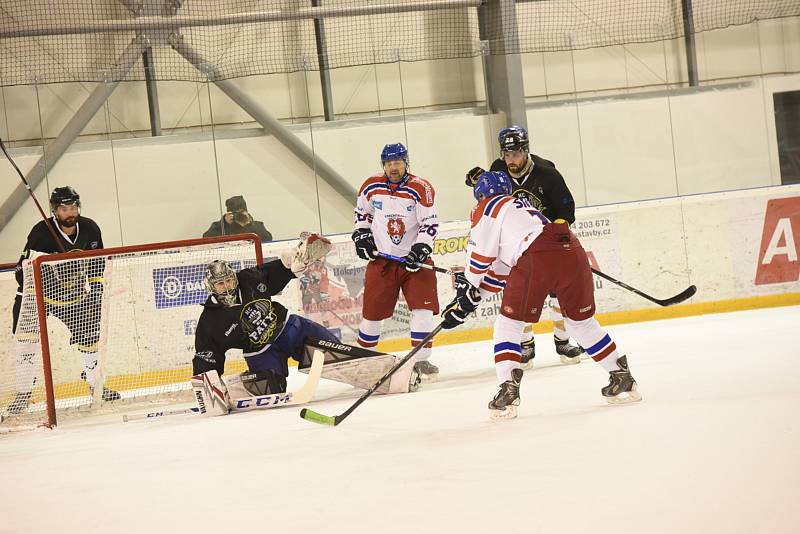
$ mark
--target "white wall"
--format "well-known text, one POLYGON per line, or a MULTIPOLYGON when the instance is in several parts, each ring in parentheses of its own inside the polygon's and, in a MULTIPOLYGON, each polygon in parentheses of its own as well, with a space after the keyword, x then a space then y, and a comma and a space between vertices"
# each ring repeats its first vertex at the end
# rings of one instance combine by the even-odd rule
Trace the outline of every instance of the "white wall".
MULTIPOLYGON (((771 92, 800 88, 800 75, 760 78, 722 88, 598 98, 564 103, 535 103, 528 108, 533 151, 557 162, 579 206, 603 204, 780 184, 771 92)), ((35 193, 45 205, 50 188, 70 183, 83 195, 84 214, 100 222, 108 246, 198 237, 221 213, 220 199, 243 193, 253 214, 265 223, 277 239, 287 239, 304 230, 320 230, 327 234, 351 231, 351 207, 272 137, 253 130, 197 133, 154 138, 75 143, 35 193)), ((384 143, 403 141, 410 149, 412 171, 431 180, 436 189, 440 214, 444 220, 466 219, 473 200, 463 184, 464 172, 474 165, 486 165, 497 156, 495 134, 502 124, 502 117, 481 115, 468 111, 450 111, 399 117, 294 125, 290 129, 357 189, 367 176, 380 171, 379 154, 384 143)), ((13 262, 38 214, 29 202, 0 234, 0 259, 13 262)), ((30 168, 42 152, 34 147, 11 150, 23 172, 30 168)), ((6 196, 20 181, 8 165, 0 167, 0 196, 6 196)))

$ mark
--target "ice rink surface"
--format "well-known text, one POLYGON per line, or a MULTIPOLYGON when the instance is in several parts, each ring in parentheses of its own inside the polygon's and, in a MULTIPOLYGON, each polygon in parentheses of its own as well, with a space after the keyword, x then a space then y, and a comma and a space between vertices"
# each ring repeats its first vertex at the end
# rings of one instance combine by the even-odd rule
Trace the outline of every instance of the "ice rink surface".
MULTIPOLYGON (((608 327, 610 333, 627 357, 644 398, 640 404, 609 407, 599 393, 608 375, 590 360, 572 367, 559 364, 549 334, 537 336, 539 366, 524 376, 518 420, 489 422, 486 405, 496 391, 490 341, 436 348, 433 359, 441 368, 440 381, 415 394, 371 397, 336 429, 300 420, 298 406, 212 418, 187 415, 122 424, 119 414, 72 421, 54 430, 0 437, 0 469, 3 492, 0 502, 0 533, 35 533, 375 533, 797 533, 800 526, 800 307, 786 307, 608 327)), ((323 380, 311 408, 329 415, 343 412, 362 391, 323 380)))

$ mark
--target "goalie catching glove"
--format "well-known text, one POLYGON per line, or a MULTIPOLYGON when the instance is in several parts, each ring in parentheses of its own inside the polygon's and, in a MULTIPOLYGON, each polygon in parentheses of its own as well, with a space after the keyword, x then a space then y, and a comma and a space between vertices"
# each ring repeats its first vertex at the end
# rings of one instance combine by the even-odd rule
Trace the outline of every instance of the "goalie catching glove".
POLYGON ((441 314, 443 320, 441 325, 446 329, 451 329, 463 324, 468 316, 476 310, 481 301, 480 291, 470 283, 466 278, 464 274, 459 272, 455 274, 454 286, 456 290, 456 296, 454 300, 445 307, 441 314))
POLYGON ((332 245, 329 240, 317 234, 312 233, 303 237, 295 250, 287 252, 281 255, 281 261, 286 268, 291 270, 295 275, 299 275, 305 272, 309 265, 325 257, 330 252, 332 245))
POLYGON ((422 243, 415 243, 411 248, 409 253, 404 259, 404 267, 407 272, 415 272, 419 270, 421 266, 429 257, 432 251, 431 247, 429 245, 422 243))

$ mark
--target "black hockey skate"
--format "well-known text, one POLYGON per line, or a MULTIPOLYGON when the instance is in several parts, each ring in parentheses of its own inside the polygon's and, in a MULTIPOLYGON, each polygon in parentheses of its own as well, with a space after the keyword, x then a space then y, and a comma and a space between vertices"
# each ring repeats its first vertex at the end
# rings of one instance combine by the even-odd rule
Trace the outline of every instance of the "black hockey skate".
POLYGON ((535 342, 533 336, 530 339, 521 343, 521 369, 528 370, 533 368, 533 360, 535 356, 535 342))
POLYGON ((556 351, 560 356, 561 362, 565 364, 578 364, 581 360, 581 355, 585 352, 583 348, 577 345, 574 345, 570 343, 569 339, 564 340, 554 337, 556 351))
POLYGON ((438 367, 426 360, 421 360, 414 363, 414 369, 420 376, 421 380, 426 381, 437 381, 439 371, 438 367))
POLYGON ((490 419, 495 420, 512 419, 517 417, 517 408, 520 403, 519 389, 522 376, 524 372, 521 368, 516 368, 511 371, 511 379, 502 383, 499 391, 494 398, 488 405, 490 414, 490 419))
MULTIPOLYGON (((114 390, 108 388, 104 386, 102 391, 101 400, 105 402, 109 402, 114 401, 121 399, 120 393, 114 390)), ((94 393, 94 388, 90 388, 90 393, 93 397, 94 393)))
POLYGON ((601 389, 602 394, 610 404, 622 404, 640 401, 642 397, 638 390, 637 383, 633 378, 629 370, 626 356, 624 354, 616 361, 621 370, 611 371, 609 384, 601 389))
POLYGON ((15 398, 9 406, 8 405, 7 412, 10 414, 20 414, 27 408, 30 403, 32 395, 32 392, 17 392, 15 398))

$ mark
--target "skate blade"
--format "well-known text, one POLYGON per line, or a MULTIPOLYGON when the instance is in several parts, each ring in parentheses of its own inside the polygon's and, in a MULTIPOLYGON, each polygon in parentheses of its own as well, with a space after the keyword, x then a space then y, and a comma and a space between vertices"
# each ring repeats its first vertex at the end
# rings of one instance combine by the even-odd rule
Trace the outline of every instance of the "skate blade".
POLYGON ((420 374, 421 379, 423 384, 424 383, 433 383, 438 381, 438 373, 437 373, 429 375, 425 374, 420 374))
POLYGON ((504 420, 508 420, 513 419, 517 417, 517 406, 512 405, 508 406, 502 410, 497 410, 489 409, 490 420, 495 421, 504 420))
POLYGON ((639 392, 637 386, 634 386, 630 392, 624 392, 614 397, 607 397, 606 399, 609 404, 615 405, 626 404, 641 401, 643 396, 639 392))
POLYGON ((581 363, 581 359, 580 355, 575 357, 571 357, 563 355, 560 355, 560 359, 563 365, 564 364, 577 364, 581 363))
POLYGON ((525 370, 529 370, 533 368, 534 367, 534 363, 533 360, 532 360, 525 363, 521 363, 520 366, 521 369, 525 370))

